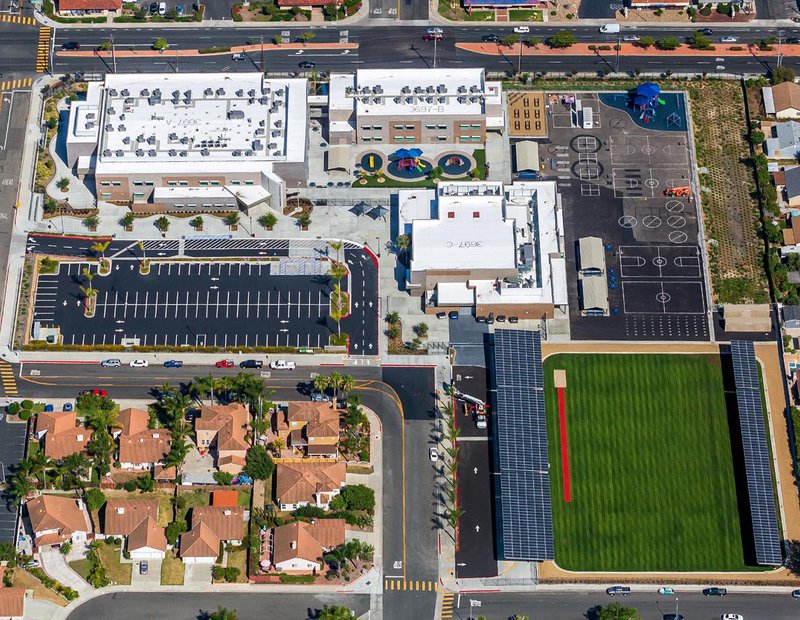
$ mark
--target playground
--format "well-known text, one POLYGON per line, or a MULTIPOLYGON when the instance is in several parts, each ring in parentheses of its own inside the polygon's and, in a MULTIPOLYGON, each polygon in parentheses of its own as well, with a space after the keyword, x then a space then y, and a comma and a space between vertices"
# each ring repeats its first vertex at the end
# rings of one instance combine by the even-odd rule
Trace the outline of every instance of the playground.
POLYGON ((562 569, 584 571, 721 571, 750 570, 748 532, 743 536, 737 493, 742 490, 740 459, 741 441, 729 424, 729 413, 725 395, 725 367, 719 355, 556 354, 545 358, 544 369, 556 562, 562 569))
POLYGON ((471 153, 452 150, 452 147, 446 149, 431 147, 425 147, 429 154, 418 148, 405 148, 384 152, 372 150, 360 154, 356 160, 356 169, 364 172, 363 178, 356 185, 373 185, 380 184, 386 186, 432 186, 437 177, 443 180, 460 180, 471 179, 471 171, 478 170, 477 178, 485 178, 485 152, 482 148, 471 153))
POLYGON ((678 93, 662 93, 659 86, 651 82, 646 82, 626 93, 603 93, 599 95, 600 102, 609 107, 626 111, 634 123, 640 127, 656 131, 668 131, 685 132, 687 128, 686 123, 686 111, 682 94, 678 93))

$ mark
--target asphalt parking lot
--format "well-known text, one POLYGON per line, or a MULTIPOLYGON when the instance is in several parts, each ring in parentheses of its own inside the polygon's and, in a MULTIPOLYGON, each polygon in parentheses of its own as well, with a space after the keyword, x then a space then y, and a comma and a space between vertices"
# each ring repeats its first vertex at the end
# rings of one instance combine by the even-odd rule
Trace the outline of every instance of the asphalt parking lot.
POLYGON ((479 438, 460 438, 458 442, 459 450, 459 463, 458 492, 459 502, 464 511, 459 521, 459 545, 456 552, 456 578, 464 578, 492 577, 498 575, 496 553, 494 493, 492 468, 493 456, 493 444, 491 439, 479 438))
POLYGON ((548 117, 551 143, 543 154, 548 175, 555 176, 563 200, 571 334, 573 338, 587 340, 708 340, 710 336, 707 315, 708 304, 696 208, 692 196, 665 196, 665 189, 692 186, 694 182, 683 97, 663 93, 664 105, 656 106, 658 131, 643 122, 632 109, 620 109, 614 105, 625 106, 627 95, 597 95, 581 94, 582 105, 594 109, 594 127, 587 129, 577 125, 569 104, 551 103, 552 112, 548 117), (596 317, 581 315, 578 280, 577 241, 584 236, 600 237, 605 248, 606 276, 610 316, 596 317))
MULTIPOLYGON (((9 424, 5 418, 0 423, 0 462, 2 466, 3 475, 7 481, 16 467, 23 458, 26 435, 27 424, 23 423, 9 424)), ((2 495, 3 500, 0 504, 0 542, 14 543, 16 539, 15 529, 17 509, 10 497, 4 491, 2 495)))
POLYGON ((140 275, 137 261, 115 262, 111 275, 93 277, 92 286, 97 292, 94 318, 84 318, 81 287, 88 286, 82 269, 97 273, 97 263, 62 263, 58 274, 39 276, 34 313, 35 321, 60 326, 64 344, 113 345, 136 338, 140 346, 177 346, 254 347, 265 346, 320 347, 327 345, 329 336, 337 331, 336 324, 329 316, 330 280, 322 271, 320 261, 310 259, 272 262, 185 262, 171 263, 153 262, 150 275, 140 275))

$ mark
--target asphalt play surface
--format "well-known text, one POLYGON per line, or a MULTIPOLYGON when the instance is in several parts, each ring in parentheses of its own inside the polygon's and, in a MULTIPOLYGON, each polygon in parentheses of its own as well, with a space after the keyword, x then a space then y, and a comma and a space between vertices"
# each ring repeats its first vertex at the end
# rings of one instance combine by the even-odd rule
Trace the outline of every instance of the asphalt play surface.
MULTIPOLYGON (((595 94, 581 94, 582 105, 594 109, 594 127, 588 130, 578 126, 578 117, 559 101, 552 104, 549 118, 550 144, 542 150, 546 179, 555 177, 563 200, 571 335, 576 340, 669 340, 704 341, 710 338, 707 314, 708 307, 696 208, 692 197, 665 197, 665 189, 693 185, 690 146, 682 97, 669 97, 667 105, 656 108, 660 123, 670 125, 670 131, 654 131, 641 126, 636 113, 603 104, 595 94), (600 317, 582 316, 578 286, 577 241, 584 236, 600 237, 605 248, 606 276, 610 316, 600 317)), ((624 106, 627 95, 603 95, 619 98, 615 104, 624 106)))
MULTIPOLYGON (((230 348, 271 346, 320 347, 328 345, 330 335, 338 332, 336 323, 329 315, 329 304, 334 282, 325 272, 325 263, 314 255, 314 248, 291 248, 287 240, 183 240, 143 241, 144 249, 136 243, 115 241, 105 252, 112 261, 112 273, 98 276, 96 261, 61 262, 57 275, 39 275, 35 299, 34 320, 60 327, 64 344, 113 345, 136 338, 141 346, 209 346, 230 348), (84 317, 82 298, 89 282, 84 269, 94 276, 90 285, 97 291, 95 317, 84 317), (145 276, 139 273, 139 260, 145 256, 151 261, 151 272, 145 276), (224 261, 223 255, 254 257, 256 262, 224 261), (160 261, 178 256, 185 259, 179 262, 160 261), (212 263, 202 258, 218 259, 212 263), (279 260, 267 260, 268 255, 279 260)), ((378 354, 378 329, 377 265, 370 251, 351 245, 342 251, 351 278, 342 280, 342 289, 351 293, 351 314, 341 321, 341 332, 350 334, 351 354, 378 354)), ((58 237, 29 238, 29 251, 81 258, 90 254, 90 240, 58 237)))

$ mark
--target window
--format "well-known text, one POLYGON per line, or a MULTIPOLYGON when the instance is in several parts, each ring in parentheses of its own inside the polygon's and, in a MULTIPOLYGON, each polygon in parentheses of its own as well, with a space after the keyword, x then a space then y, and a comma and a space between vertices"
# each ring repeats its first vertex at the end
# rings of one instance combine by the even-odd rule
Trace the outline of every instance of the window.
POLYGON ((481 136, 471 136, 471 141, 476 142, 480 142, 481 140, 481 136))
POLYGON ((107 181, 102 181, 100 186, 107 187, 111 185, 111 183, 107 181))
POLYGON ((133 184, 135 186, 143 186, 144 184, 144 182, 140 181, 134 181, 133 184))
POLYGON ((394 139, 395 142, 402 142, 404 141, 404 137, 400 136, 395 136, 394 139))
POLYGON ((178 182, 180 186, 188 186, 188 181, 180 181, 178 182))
POLYGON ((211 182, 210 180, 210 185, 213 186, 219 186, 220 184, 221 183, 217 180, 212 180, 211 182))
POLYGON ((445 130, 447 129, 447 125, 439 125, 436 127, 440 130, 445 130))
POLYGON ((231 180, 231 185, 238 186, 241 184, 241 181, 237 179, 233 180, 231 180))
POLYGON ((470 129, 470 125, 468 124, 460 124, 459 127, 462 130, 466 130, 470 129))
POLYGON ((209 181, 205 180, 200 180, 199 183, 200 186, 207 186, 209 185, 209 181))
POLYGON ((112 181, 112 183, 111 183, 113 187, 119 187, 121 186, 121 182, 119 181, 112 181))
POLYGON ((416 139, 412 136, 407 136, 405 139, 406 142, 411 142, 412 144, 415 140, 416 139))
POLYGON ((434 124, 428 124, 424 127, 429 130, 434 130, 436 129, 436 125, 434 124))
POLYGON ((255 183, 251 180, 245 180, 245 185, 251 186, 255 183))
POLYGON ((372 139, 369 137, 363 137, 362 140, 364 142, 371 142, 372 139))
POLYGON ((173 206, 176 208, 180 208, 184 207, 184 204, 182 203, 175 203, 173 206))
POLYGON ((403 125, 395 125, 392 127, 396 130, 403 130, 403 125))
POLYGON ((437 140, 441 142, 443 142, 447 140, 447 136, 437 136, 437 140))
POLYGON ((381 142, 383 141, 383 137, 379 136, 375 136, 373 139, 374 142, 381 142))
POLYGON ((472 124, 471 127, 471 129, 475 129, 479 130, 481 129, 481 125, 479 124, 472 124))
POLYGON ((415 128, 415 125, 405 125, 405 129, 408 130, 412 130, 412 132, 415 128))
POLYGON ((178 183, 175 181, 168 181, 168 186, 176 186, 178 183))
POLYGON ((459 136, 459 141, 469 141, 469 136, 467 136, 461 135, 463 136, 459 136))
POLYGON ((105 199, 109 199, 111 197, 111 193, 105 192, 103 193, 101 193, 101 197, 105 199))
POLYGON ((134 192, 133 195, 134 199, 141 198, 145 197, 143 192, 134 192))
POLYGON ((375 131, 381 131, 383 130, 383 126, 381 125, 373 125, 372 129, 375 131))
POLYGON ((372 129, 370 125, 363 125, 361 128, 362 131, 369 131, 372 129))
POLYGON ((448 219, 454 219, 455 217, 455 212, 453 211, 449 211, 448 214, 448 219))
POLYGON ((187 207, 190 208, 195 208, 197 206, 196 203, 187 203, 187 207))
POLYGON ((479 218, 480 218, 480 212, 478 211, 473 211, 472 217, 476 219, 479 218))

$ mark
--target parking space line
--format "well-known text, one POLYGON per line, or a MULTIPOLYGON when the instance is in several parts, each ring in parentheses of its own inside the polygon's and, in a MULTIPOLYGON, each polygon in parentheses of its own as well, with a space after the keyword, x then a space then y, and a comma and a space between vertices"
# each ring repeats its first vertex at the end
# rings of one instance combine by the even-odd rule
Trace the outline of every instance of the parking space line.
POLYGON ((108 291, 104 291, 103 310, 103 318, 106 318, 107 306, 108 295, 108 291))
POLYGON ((270 318, 270 298, 271 294, 268 290, 268 294, 266 306, 266 318, 270 318))
POLYGON ((186 293, 185 312, 185 318, 188 318, 189 302, 189 292, 187 289, 186 293))
POLYGON ((153 318, 157 318, 158 316, 158 302, 159 292, 157 289, 154 304, 154 309, 153 318))
POLYGON ((218 290, 217 289, 216 298, 216 303, 215 301, 216 309, 216 314, 215 318, 219 319, 219 300, 220 294, 218 290))
POLYGON ((250 317, 250 292, 248 289, 247 293, 246 310, 246 318, 249 319, 250 317))
POLYGON ((133 318, 137 318, 138 306, 138 301, 139 291, 137 290, 136 292, 133 311, 134 312, 133 317, 133 318))
POLYGON ((128 301, 129 291, 125 291, 125 299, 123 309, 123 319, 126 319, 127 317, 128 301))
POLYGON ((236 307, 236 316, 237 320, 239 318, 240 298, 240 290, 237 290, 236 307))
POLYGON ((230 297, 230 291, 227 291, 226 295, 225 312, 225 318, 229 318, 230 297))
POLYGON ((149 291, 146 291, 145 295, 144 308, 144 314, 143 318, 147 318, 148 303, 149 295, 149 291))
POLYGON ((195 316, 196 320, 198 318, 199 310, 199 291, 197 291, 196 294, 195 308, 196 312, 195 311, 195 316))

